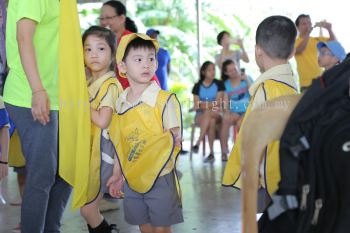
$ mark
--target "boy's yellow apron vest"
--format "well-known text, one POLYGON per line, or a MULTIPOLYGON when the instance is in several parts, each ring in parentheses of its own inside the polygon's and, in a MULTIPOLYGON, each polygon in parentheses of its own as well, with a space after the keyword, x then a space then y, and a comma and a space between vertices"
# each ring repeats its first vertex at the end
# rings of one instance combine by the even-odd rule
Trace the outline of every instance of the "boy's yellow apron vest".
POLYGON ((181 197, 179 183, 174 170, 177 157, 181 148, 175 146, 175 138, 173 134, 170 130, 164 130, 163 123, 163 112, 168 101, 172 98, 176 104, 176 112, 178 119, 181 119, 181 108, 179 103, 174 95, 161 90, 158 95, 156 105, 157 106, 153 107, 141 102, 135 106, 123 112, 116 115, 110 126, 110 136, 116 148, 116 151, 121 168, 126 181, 131 189, 139 193, 146 193, 151 190, 157 179, 168 162, 172 165, 176 181, 179 197, 181 197))
MULTIPOLYGON (((91 153, 90 162, 89 179, 87 193, 87 203, 94 201, 100 193, 101 186, 105 185, 104 181, 101 181, 101 175, 102 173, 101 168, 102 156, 102 152, 105 153, 105 156, 109 156, 113 160, 114 155, 114 151, 109 150, 102 147, 102 140, 109 140, 104 138, 108 136, 108 131, 99 128, 95 124, 91 123, 91 153)), ((90 99, 90 104, 93 109, 98 109, 101 102, 107 93, 109 88, 113 85, 117 86, 118 90, 123 90, 119 82, 115 77, 111 77, 104 81, 100 88, 97 92, 95 97, 91 101, 90 99)), ((113 164, 111 164, 110 176, 112 175, 113 169, 113 164)))
MULTIPOLYGON (((271 194, 277 190, 278 184, 280 180, 279 161, 279 141, 275 141, 268 145, 264 155, 264 172, 265 176, 263 181, 261 181, 261 185, 266 188, 268 193, 271 194)), ((242 187, 241 186, 241 181, 240 177, 241 173, 241 156, 240 158, 241 150, 241 135, 239 132, 234 146, 234 149, 232 150, 225 169, 222 184, 225 186, 230 186, 238 188, 242 187)), ((270 100, 277 97, 285 95, 296 94, 296 90, 292 87, 277 81, 271 80, 266 80, 259 86, 264 85, 266 96, 266 100, 270 100)), ((245 114, 247 117, 251 111, 252 103, 254 103, 255 93, 252 98, 245 114)), ((246 117, 244 117, 242 124, 241 130, 244 130, 244 125, 246 117)), ((266 122, 266 124, 273 124, 273 119, 271 119, 271 122, 266 122)), ((255 142, 251 142, 253 147, 254 143, 255 142)))

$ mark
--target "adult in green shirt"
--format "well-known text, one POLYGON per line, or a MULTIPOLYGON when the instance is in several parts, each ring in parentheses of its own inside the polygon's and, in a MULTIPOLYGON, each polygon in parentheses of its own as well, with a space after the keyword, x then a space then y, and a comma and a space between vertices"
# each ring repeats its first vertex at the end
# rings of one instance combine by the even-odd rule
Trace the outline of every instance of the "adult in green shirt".
POLYGON ((22 148, 26 161, 27 176, 21 210, 21 233, 60 232, 60 221, 72 188, 58 175, 58 74, 59 7, 59 0, 9 0, 6 38, 6 47, 8 54, 8 63, 10 70, 4 87, 4 100, 8 111, 18 130, 22 148))

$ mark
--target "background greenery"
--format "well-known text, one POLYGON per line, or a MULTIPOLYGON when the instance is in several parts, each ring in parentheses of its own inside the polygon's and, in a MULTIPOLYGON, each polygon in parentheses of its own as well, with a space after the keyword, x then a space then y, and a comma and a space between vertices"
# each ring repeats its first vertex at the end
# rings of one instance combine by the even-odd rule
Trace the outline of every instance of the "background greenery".
MULTIPOLYGON (((136 23, 140 32, 144 32, 149 28, 155 28, 160 31, 160 39, 161 46, 169 51, 172 57, 171 64, 171 73, 169 77, 169 86, 171 91, 176 93, 182 105, 184 128, 188 129, 193 120, 193 114, 189 110, 193 107, 191 90, 194 84, 199 78, 198 71, 197 28, 197 20, 196 1, 180 0, 128 0, 127 6, 128 12, 128 16, 133 19, 136 23)), ((245 24, 243 20, 238 15, 232 14, 224 14, 217 11, 212 8, 212 1, 202 1, 201 27, 203 43, 202 48, 201 61, 209 60, 214 61, 214 57, 219 51, 221 47, 217 45, 216 38, 217 34, 223 30, 229 31, 233 37, 249 38, 251 33, 251 28, 245 24)), ((89 26, 98 23, 96 20, 99 14, 101 4, 84 4, 79 6, 81 18, 82 29, 85 29, 89 26)), ((216 74, 219 78, 219 69, 216 74)), ((185 137, 189 133, 185 131, 185 137)))

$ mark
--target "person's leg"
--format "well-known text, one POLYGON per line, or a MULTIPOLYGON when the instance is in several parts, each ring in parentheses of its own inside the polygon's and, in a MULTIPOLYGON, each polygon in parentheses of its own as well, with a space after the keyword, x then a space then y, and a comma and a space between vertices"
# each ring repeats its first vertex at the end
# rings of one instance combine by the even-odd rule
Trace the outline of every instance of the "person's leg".
POLYGON ((4 204, 5 206, 6 202, 2 194, 1 187, 1 181, 0 184, 0 204, 4 204))
POLYGON ((44 233, 58 233, 60 232, 61 222, 64 210, 67 204, 72 188, 71 186, 60 177, 57 174, 55 182, 51 189, 49 196, 48 208, 47 209, 46 216, 44 233))
POLYGON ((198 117, 198 119, 200 127, 200 135, 195 145, 199 147, 200 143, 204 138, 206 135, 209 128, 210 123, 211 115, 210 111, 204 111, 203 114, 198 117))
POLYGON ((139 225, 139 226, 141 233, 153 233, 153 227, 149 224, 141 224, 143 225, 139 225))
POLYGON ((216 134, 216 120, 215 118, 211 118, 208 131, 208 139, 209 143, 210 153, 212 156, 214 153, 213 147, 216 134))
POLYGON ((226 154, 227 156, 228 150, 228 141, 229 129, 232 124, 231 117, 230 118, 230 113, 225 113, 223 117, 222 122, 220 136, 221 147, 222 155, 226 154))
POLYGON ((26 176, 23 172, 23 174, 20 172, 18 172, 17 175, 17 179, 19 191, 21 199, 23 198, 24 189, 26 176))
POLYGON ((103 198, 103 194, 101 192, 98 197, 92 202, 84 206, 80 209, 80 212, 83 217, 87 223, 90 227, 95 228, 100 225, 104 218, 101 214, 99 210, 99 203, 102 198, 103 198))
MULTIPOLYGON (((50 111, 50 120, 48 124, 44 126, 37 121, 33 120, 31 109, 18 107, 12 105, 6 104, 7 109, 18 130, 24 155, 26 160, 26 178, 21 211, 21 229, 22 233, 43 232, 48 209, 50 193, 52 187, 55 183, 56 179, 58 158, 57 156, 58 150, 57 144, 58 138, 58 111, 50 111)), ((63 190, 56 190, 57 195, 55 200, 63 205, 61 198, 66 199, 66 189, 62 187, 60 180, 58 185, 63 190)), ((52 209, 50 206, 50 211, 58 212, 57 216, 61 216, 64 208, 52 209)), ((54 221, 60 223, 60 217, 54 221)))
POLYGON ((170 226, 166 226, 168 227, 153 227, 153 233, 171 233, 172 231, 170 226))

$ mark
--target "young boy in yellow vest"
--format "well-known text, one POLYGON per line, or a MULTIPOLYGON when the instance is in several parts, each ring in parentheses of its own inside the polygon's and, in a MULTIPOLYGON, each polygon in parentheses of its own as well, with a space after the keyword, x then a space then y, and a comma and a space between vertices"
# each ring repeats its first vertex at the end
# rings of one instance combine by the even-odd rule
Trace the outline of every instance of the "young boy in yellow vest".
POLYGON ((183 222, 182 207, 180 197, 180 190, 175 171, 175 162, 181 148, 182 129, 181 108, 176 96, 163 90, 151 79, 154 75, 157 68, 157 62, 156 57, 159 46, 157 41, 143 34, 131 34, 123 36, 118 47, 116 59, 120 75, 128 79, 130 86, 119 97, 116 108, 117 113, 112 121, 110 128, 110 136, 115 146, 119 163, 116 163, 115 175, 111 177, 108 183, 111 196, 118 196, 120 191, 117 182, 119 164, 126 181, 123 188, 124 196, 124 210, 125 220, 130 224, 139 226, 142 233, 162 232, 163 233, 171 233, 171 225, 183 222))
MULTIPOLYGON (((293 94, 297 94, 297 87, 294 80, 292 68, 288 61, 294 54, 294 45, 297 32, 293 22, 289 18, 282 16, 271 16, 262 21, 257 29, 256 36, 256 41, 255 52, 256 62, 262 73, 260 77, 253 83, 249 90, 252 97, 244 118, 241 129, 226 167, 223 179, 223 186, 232 186, 238 188, 242 187, 240 178, 241 174, 241 133, 244 129, 245 120, 251 111, 259 107, 263 107, 265 102, 280 96, 293 94)), ((276 141, 267 146, 260 169, 260 176, 261 180, 259 184, 260 187, 258 195, 258 206, 259 212, 264 210, 270 200, 270 196, 277 188, 278 181, 280 180, 279 167, 279 156, 278 151, 280 142, 276 141)), ((270 122, 266 122, 266 124, 273 124, 273 118, 270 122)))

